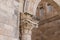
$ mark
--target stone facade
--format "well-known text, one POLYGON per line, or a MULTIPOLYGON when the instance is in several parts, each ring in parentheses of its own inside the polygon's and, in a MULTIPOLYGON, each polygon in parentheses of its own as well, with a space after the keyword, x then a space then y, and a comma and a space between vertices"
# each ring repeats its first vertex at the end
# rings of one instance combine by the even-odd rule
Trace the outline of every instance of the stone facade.
POLYGON ((53 26, 53 25, 57 25, 55 22, 57 22, 58 23, 58 21, 60 19, 60 14, 59 14, 60 13, 60 4, 59 4, 60 1, 58 0, 56 1, 56 0, 26 0, 24 2, 25 5, 24 5, 23 13, 22 14, 24 15, 24 17, 20 17, 24 19, 21 21, 22 23, 21 23, 23 26, 21 26, 22 28, 21 30, 22 32, 21 32, 21 40, 59 40, 60 37, 58 35, 59 34, 59 30, 58 29, 59 29, 59 26, 57 27, 57 26, 53 26), (53 9, 54 11, 50 13, 47 13, 47 9, 45 7, 47 6, 44 4, 47 3, 47 2, 50 3, 53 6, 53 9), (39 13, 40 6, 43 5, 45 10, 44 11, 45 13, 44 16, 42 18, 40 18, 41 16, 39 16, 40 13, 39 13), (38 28, 37 28, 34 25, 33 26, 31 26, 32 23, 30 24, 30 23, 28 23, 29 22, 31 21, 34 23, 34 22, 36 22, 35 20, 37 20, 38 22, 37 24, 38 25, 38 28), (33 19, 31 20, 31 19, 29 19, 30 18, 28 14, 33 15, 31 18, 33 18, 34 15, 34 21, 32 21, 33 19), (26 16, 24 15, 25 12, 29 13, 27 14, 26 16), (34 28, 30 29, 30 26, 34 28), (27 20, 28 18, 30 21, 27 20), (56 30, 57 34, 55 33, 56 30), (40 5, 40 3, 43 3, 40 5), (27 29, 30 29, 30 30, 27 29), (54 22, 54 21, 56 21, 54 22), (38 24, 38 23, 40 23, 38 24), (52 25, 50 26, 50 25, 52 25), (32 30, 30 31, 30 30, 32 30), (39 13, 39 14, 38 13, 39 13), (36 19, 35 19, 36 18, 36 19), (23 20, 24 20, 24 21, 23 20), (23 21, 23 22, 22 21, 23 21), (27 22, 27 23, 26 22, 27 22), (55 24, 54 23, 55 23, 55 24), (31 33, 31 34, 30 33, 31 33), (55 34, 54 33, 55 33, 55 34), (29 34, 30 34, 30 35, 29 34), (58 37, 58 38, 57 38, 58 37))
MULTIPOLYGON (((54 12, 58 14, 56 14, 57 15, 57 17, 51 18, 51 15, 50 16, 49 15, 47 15, 47 19, 45 18, 45 20, 42 20, 40 21, 40 19, 38 18, 38 16, 40 17, 39 15, 37 15, 38 13, 37 12, 38 12, 38 9, 37 8, 38 8, 41 2, 41 1, 43 2, 43 1, 48 1, 48 0, 0 0, 0 40, 49 40, 50 37, 50 34, 53 36, 52 39, 50 39, 50 40, 59 40, 59 37, 57 36, 60 32, 59 32, 60 30, 58 30, 59 29, 59 20, 56 19, 59 19, 60 18, 60 14, 59 13, 60 13, 60 0, 53 0, 54 3, 50 3, 54 5, 55 9, 56 9, 54 12), (52 29, 48 29, 48 27, 50 27, 50 26, 52 27, 53 26, 53 28, 52 29), (54 35, 51 34, 51 31, 54 35), (39 32, 42 31, 43 33, 39 32), (51 18, 51 19, 48 19, 48 18, 51 18), (40 38, 39 35, 41 35, 40 38), (20 39, 19 39, 19 36, 20 36, 20 39), (55 12, 56 10, 57 12, 55 12), (53 22, 55 20, 55 22, 53 22), (42 24, 42 26, 40 26, 42 24), (54 25, 56 25, 55 27, 54 25), (47 32, 45 32, 47 30, 47 32), (53 32, 51 30, 53 30, 53 32), (55 34, 53 32, 55 32, 55 34), (43 34, 43 36, 41 34, 43 34), (37 39, 34 39, 37 38, 37 39), (53 39, 56 38, 56 39, 53 39), (50 23, 50 22, 52 22, 50 23), (56 23, 54 24, 54 23, 56 23), (45 29, 43 30, 43 29, 45 29), (49 33, 50 32, 50 34, 49 33), (36 35, 36 34, 38 34, 36 35), (46 35, 44 36, 44 35, 46 35), (57 20, 57 21, 56 20, 57 20), (53 25, 52 24, 53 24, 53 25), (48 26, 49 25, 49 26, 48 26), (51 26, 52 25, 52 26, 51 26), (58 26, 58 27, 57 26, 58 26), (55 31, 56 31, 56 32, 55 31), (37 36, 38 36, 38 37, 37 36), (49 38, 48 37, 49 37, 49 38), (58 37, 58 38, 57 37, 58 37), (48 38, 48 39, 47 38, 48 38)), ((53 16, 55 16, 55 14, 53 16)), ((45 16, 42 16, 45 17, 45 16)), ((49 1, 50 2, 50 0, 49 1)), ((51 0, 52 1, 52 0, 51 0)))

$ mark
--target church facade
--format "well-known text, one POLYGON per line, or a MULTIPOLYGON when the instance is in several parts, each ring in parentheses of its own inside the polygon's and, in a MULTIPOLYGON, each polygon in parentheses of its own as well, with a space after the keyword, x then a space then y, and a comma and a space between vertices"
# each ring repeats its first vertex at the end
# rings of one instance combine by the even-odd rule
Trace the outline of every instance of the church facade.
POLYGON ((0 0, 0 40, 60 40, 60 0, 0 0))

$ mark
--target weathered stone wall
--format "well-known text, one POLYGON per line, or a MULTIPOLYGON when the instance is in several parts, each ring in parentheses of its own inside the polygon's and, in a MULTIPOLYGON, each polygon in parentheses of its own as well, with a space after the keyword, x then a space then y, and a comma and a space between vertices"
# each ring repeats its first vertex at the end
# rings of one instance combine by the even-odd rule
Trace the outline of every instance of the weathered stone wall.
MULTIPOLYGON (((38 5, 41 0, 26 0, 25 2, 25 6, 24 4, 24 0, 19 0, 19 4, 18 1, 12 0, 0 0, 0 40, 18 40, 19 36, 19 28, 18 24, 20 20, 19 19, 19 12, 22 12, 23 14, 23 11, 33 15, 36 15, 36 9, 38 5), (18 7, 19 7, 19 8, 18 9, 18 7)), ((60 5, 60 0, 53 0, 59 5, 60 5)))
POLYGON ((19 34, 18 31, 18 15, 19 11, 18 13, 18 7, 19 3, 17 1, 13 0, 0 0, 0 40, 18 40, 19 35, 17 34, 19 34))
MULTIPOLYGON (((25 0, 25 2, 24 4, 24 0, 20 0, 20 9, 23 9, 19 11, 23 12, 24 10, 24 14, 26 12, 32 15, 36 15, 36 12, 38 4, 42 1, 40 0, 25 0), (21 3, 21 1, 22 1, 22 2, 21 3)), ((28 40, 29 36, 28 38, 26 34, 25 34, 21 37, 23 37, 23 40, 28 40)), ((60 6, 60 1, 59 0, 55 0, 53 1, 57 3, 56 4, 60 6)), ((40 30, 35 31, 34 29, 34 33, 32 35, 37 32, 38 32, 37 35, 37 36, 41 35, 39 34, 40 32, 39 33, 40 30)), ((40 37, 38 37, 33 36, 33 37, 32 40, 36 40, 34 39, 33 38, 39 38, 40 40, 40 37)), ((42 40, 44 40, 43 37, 42 40)), ((30 27, 29 25, 28 27, 30 27)), ((25 30, 24 32, 26 32, 25 30)), ((39 39, 35 39, 37 40, 39 39)), ((27 19, 28 19, 28 18, 27 17, 27 19)), ((30 40, 31 40, 31 39, 30 38, 30 40)))

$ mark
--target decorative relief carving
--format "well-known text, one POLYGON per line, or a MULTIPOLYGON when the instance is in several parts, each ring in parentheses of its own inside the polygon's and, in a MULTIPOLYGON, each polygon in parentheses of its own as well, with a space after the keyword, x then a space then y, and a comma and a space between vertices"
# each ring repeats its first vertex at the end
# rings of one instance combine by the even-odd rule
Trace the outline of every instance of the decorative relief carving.
POLYGON ((21 24, 22 36, 22 40, 31 40, 31 32, 33 31, 31 31, 34 27, 38 27, 38 23, 39 21, 34 19, 33 17, 34 16, 28 13, 23 13, 25 14, 21 14, 21 24))
POLYGON ((27 34, 29 30, 32 30, 32 28, 37 27, 38 27, 38 21, 33 19, 32 18, 33 15, 28 14, 30 13, 26 13, 21 15, 25 15, 23 16, 22 17, 21 23, 22 29, 24 30, 24 34, 26 30, 27 34), (25 16, 25 17, 24 18, 24 16, 25 16), (28 31, 27 32, 27 30, 28 30, 28 31))

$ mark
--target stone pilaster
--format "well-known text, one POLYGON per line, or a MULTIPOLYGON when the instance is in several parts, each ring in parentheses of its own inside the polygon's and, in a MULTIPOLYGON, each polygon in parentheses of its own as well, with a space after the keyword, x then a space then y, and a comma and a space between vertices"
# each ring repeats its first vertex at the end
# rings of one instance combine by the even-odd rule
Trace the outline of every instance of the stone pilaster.
POLYGON ((38 21, 33 18, 33 15, 30 15, 29 13, 25 13, 21 15, 21 25, 22 29, 21 27, 22 31, 22 40, 31 40, 31 32, 33 31, 31 31, 34 27, 38 27, 38 21))

